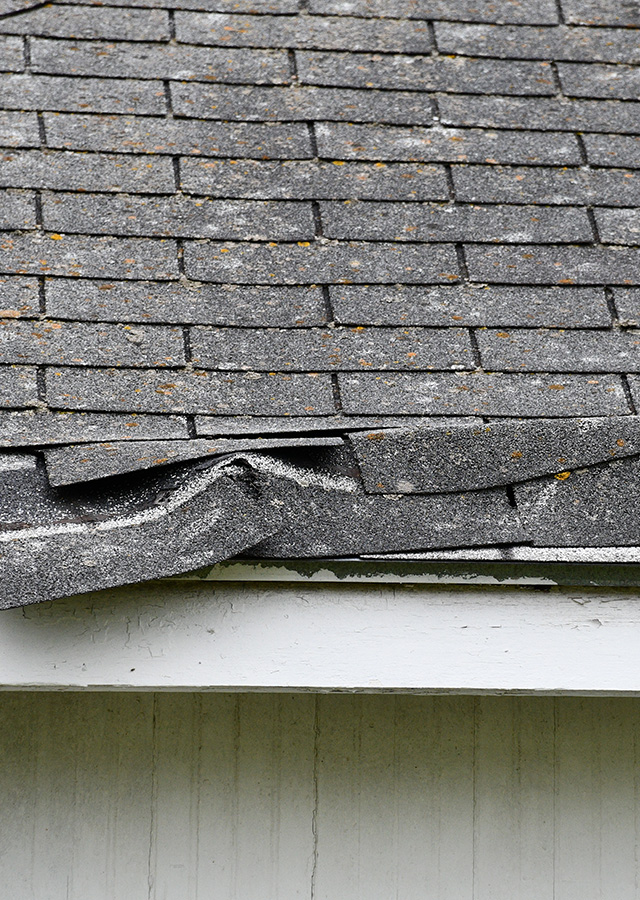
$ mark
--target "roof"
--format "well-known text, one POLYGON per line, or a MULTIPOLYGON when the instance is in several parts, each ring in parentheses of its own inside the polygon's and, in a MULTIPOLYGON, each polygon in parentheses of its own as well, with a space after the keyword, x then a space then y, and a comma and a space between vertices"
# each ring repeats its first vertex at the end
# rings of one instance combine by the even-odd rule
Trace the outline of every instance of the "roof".
POLYGON ((113 0, 104 2, 0 0, 0 309, 0 558, 4 571, 1 605, 9 606, 183 571, 241 554, 252 559, 470 554, 475 560, 534 547, 559 560, 565 548, 616 549, 617 560, 636 559, 640 542, 640 250, 640 102, 640 7, 611 0, 113 0))

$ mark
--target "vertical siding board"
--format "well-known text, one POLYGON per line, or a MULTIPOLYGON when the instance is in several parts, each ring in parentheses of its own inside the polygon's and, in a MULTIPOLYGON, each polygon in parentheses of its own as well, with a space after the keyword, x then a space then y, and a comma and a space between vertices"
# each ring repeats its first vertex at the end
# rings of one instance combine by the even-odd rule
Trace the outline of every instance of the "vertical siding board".
POLYGON ((200 694, 167 693, 156 695, 155 762, 155 789, 153 841, 151 856, 151 880, 153 900, 169 900, 194 897, 197 871, 197 808, 198 802, 197 783, 200 710, 200 694))
POLYGON ((38 889, 33 880, 34 860, 41 850, 35 842, 35 830, 38 715, 39 711, 38 696, 33 694, 8 693, 0 696, 0 881, 20 900, 38 900, 38 889))
POLYGON ((521 698, 483 697, 477 699, 475 785, 476 806, 474 851, 476 879, 474 900, 516 897, 520 900, 553 900, 553 700, 546 698, 521 698))

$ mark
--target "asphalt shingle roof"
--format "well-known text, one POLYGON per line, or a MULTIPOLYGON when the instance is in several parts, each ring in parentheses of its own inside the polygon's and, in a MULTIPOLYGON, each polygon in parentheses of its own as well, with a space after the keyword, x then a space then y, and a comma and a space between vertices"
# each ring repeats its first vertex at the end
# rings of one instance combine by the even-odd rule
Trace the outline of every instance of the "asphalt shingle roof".
POLYGON ((581 548, 640 547, 638 469, 640 454, 640 4, 615 0, 123 0, 52 2, 0 0, 0 474, 0 561, 5 573, 0 605, 12 605, 186 570, 235 555, 281 558, 450 552, 492 557, 498 548, 581 548))

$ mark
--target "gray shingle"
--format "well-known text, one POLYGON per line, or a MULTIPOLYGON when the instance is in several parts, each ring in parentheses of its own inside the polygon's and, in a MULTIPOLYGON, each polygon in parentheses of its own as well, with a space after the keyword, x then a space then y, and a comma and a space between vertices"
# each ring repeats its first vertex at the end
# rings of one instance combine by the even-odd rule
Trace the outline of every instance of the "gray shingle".
POLYGON ((561 0, 561 6, 567 23, 591 25, 636 26, 640 25, 640 9, 636 1, 626 2, 619 0, 561 0))
POLYGON ((27 110, 41 110, 93 112, 133 113, 151 115, 164 113, 166 106, 162 83, 150 81, 96 79, 34 75, 8 75, 0 79, 0 105, 6 109, 27 110))
POLYGON ((350 328, 275 330, 195 327, 191 331, 191 346, 193 362, 197 367, 227 370, 298 371, 362 370, 366 368, 376 370, 469 369, 475 368, 468 332, 462 329, 350 328))
POLYGON ((566 247, 489 247, 476 245, 466 247, 466 256, 470 277, 475 281, 481 281, 516 284, 640 284, 640 251, 634 249, 566 247))
POLYGON ((455 281, 458 277, 458 263, 454 248, 446 245, 426 247, 418 244, 312 243, 307 246, 295 244, 224 244, 209 242, 187 243, 184 253, 185 270, 188 276, 205 281, 266 284, 327 283, 414 283, 455 281))
POLYGON ((434 497, 373 497, 360 493, 325 489, 320 485, 310 485, 300 491, 300 513, 287 518, 282 528, 272 537, 252 548, 252 556, 271 558, 304 557, 331 557, 456 546, 467 546, 522 541, 523 535, 517 512, 510 507, 505 492, 500 490, 487 491, 477 494, 447 494, 434 497))
POLYGON ((622 323, 626 325, 640 325, 640 290, 636 288, 613 288, 613 296, 616 309, 622 323))
POLYGON ((483 365, 490 370, 515 371, 594 372, 640 372, 640 334, 635 332, 605 331, 524 330, 498 331, 481 329, 476 333, 483 365))
POLYGON ((10 447, 64 444, 99 440, 108 441, 118 441, 171 438, 186 438, 188 434, 186 419, 176 416, 99 413, 65 412, 44 410, 28 411, 0 412, 0 447, 10 447))
POLYGON ((16 276, 0 276, 0 318, 16 318, 20 316, 31 316, 39 314, 39 285, 35 278, 16 276))
MULTIPOLYGON (((332 286, 329 290, 336 321, 356 325, 453 325, 515 327, 551 326, 564 328, 605 327, 612 323, 603 290, 594 288, 552 288, 461 285, 446 286, 396 286, 386 285, 332 286)), ((640 298, 637 311, 640 318, 640 298)))
POLYGON ((367 493, 432 493, 480 489, 503 484, 513 484, 546 474, 560 473, 578 467, 640 453, 640 419, 633 416, 594 419, 540 420, 499 421, 486 424, 479 421, 469 425, 457 425, 455 420, 444 425, 428 426, 420 429, 364 432, 350 436, 367 493))
POLYGON ((208 48, 169 44, 118 44, 102 42, 35 40, 32 44, 32 71, 53 74, 69 74, 121 78, 149 78, 267 84, 287 83, 289 79, 289 66, 286 51, 258 51, 208 48))
POLYGON ((540 24, 554 24, 558 22, 557 10, 553 0, 546 0, 533 4, 524 0, 462 0, 310 0, 310 12, 321 14, 385 16, 414 16, 418 18, 430 18, 482 22, 506 22, 540 24))
POLYGON ((50 320, 38 321, 5 321, 1 322, 0 363, 112 366, 177 366, 185 363, 182 329, 177 327, 136 325, 92 324, 50 320))
POLYGON ((176 83, 171 86, 174 112, 181 116, 222 120, 228 119, 252 121, 305 121, 317 119, 428 125, 433 113, 432 101, 423 93, 338 89, 315 87, 243 87, 226 85, 204 86, 185 83, 176 83))
POLYGON ((631 375, 628 377, 628 381, 632 397, 636 408, 640 407, 640 378, 635 375, 631 375))
POLYGON ((195 416, 196 431, 198 435, 218 436, 225 435, 245 435, 322 433, 332 431, 351 432, 358 429, 385 428, 408 428, 435 422, 443 425, 446 420, 442 419, 433 420, 425 417, 379 416, 346 416, 342 415, 273 417, 259 416, 231 416, 195 416))
POLYGON ((501 131, 487 131, 478 129, 428 128, 409 128, 320 122, 315 128, 320 156, 337 159, 396 160, 522 164, 580 165, 581 157, 574 134, 501 131))
POLYGON ((621 381, 618 376, 489 374, 437 373, 363 374, 339 373, 338 377, 344 411, 348 414, 397 414, 466 416, 473 415, 504 417, 595 416, 626 415, 629 411, 621 381))
POLYGON ((296 56, 299 78, 303 83, 364 88, 392 88, 431 91, 435 90, 456 92, 552 95, 555 91, 551 69, 547 63, 443 57, 397 55, 393 56, 356 53, 297 52, 296 56))
POLYGON ((7 408, 16 408, 32 406, 38 401, 38 393, 35 367, 13 366, 0 366, 0 407, 7 408))
POLYGON ((47 398, 51 408, 109 411, 176 413, 288 415, 326 415, 336 412, 329 375, 237 373, 108 369, 50 368, 46 370, 47 398))
POLYGON ((640 178, 625 170, 588 170, 577 168, 512 167, 506 168, 491 166, 457 166, 452 169, 456 199, 469 202, 563 204, 602 204, 620 206, 629 206, 640 202, 640 178))
POLYGON ((567 96, 601 98, 614 98, 628 100, 637 100, 640 94, 640 72, 636 67, 620 65, 600 65, 592 63, 562 63, 557 66, 563 90, 567 96))
POLYGON ((22 147, 39 146, 40 142, 37 117, 35 113, 12 112, 0 110, 0 147, 22 147))
MULTIPOLYGON (((8 190, 0 190, 0 228, 7 230, 34 228, 36 224, 35 199, 32 192, 8 190)), ((0 156, 0 168, 2 168, 2 156, 0 156)))
POLYGON ((117 9, 106 6, 92 9, 90 15, 82 7, 57 3, 42 6, 23 15, 7 17, 0 20, 0 33, 7 34, 43 35, 50 37, 139 41, 167 41, 170 37, 167 11, 157 9, 117 9))
POLYGON ((514 129, 527 129, 568 131, 640 133, 640 104, 601 100, 579 100, 571 101, 547 98, 515 98, 456 96, 444 94, 438 99, 442 123, 458 126, 475 126, 514 129))
POLYGON ((177 249, 174 241, 164 240, 124 239, 112 237, 99 238, 83 236, 47 235, 38 233, 22 234, 0 233, 0 272, 11 274, 57 275, 66 277, 125 278, 142 279, 152 277, 161 280, 178 278, 177 249))
MULTIPOLYGON (((57 318, 88 321, 185 323, 239 326, 297 327, 319 325, 326 321, 325 304, 320 287, 265 287, 187 283, 127 282, 87 280, 47 279, 45 289, 48 314, 57 318)), ((0 279, 0 298, 4 297, 0 279)))
POLYGON ((363 240, 432 241, 465 241, 519 243, 590 242, 594 236, 585 210, 578 209, 544 208, 525 206, 495 207, 384 203, 360 201, 346 201, 341 203, 324 202, 320 204, 324 233, 328 238, 363 240))
POLYGON ((79 483, 147 469, 156 469, 170 464, 201 458, 208 458, 238 452, 259 452, 271 449, 290 449, 325 446, 342 446, 342 440, 336 437, 272 438, 223 439, 214 441, 205 439, 195 440, 104 442, 57 448, 44 452, 49 483, 55 486, 79 483))
POLYGON ((8 15, 23 11, 35 6, 39 5, 39 0, 0 0, 0 16, 8 15))
MULTIPOLYGON (((5 38, 0 38, 0 71, 7 72, 20 72, 24 70, 25 66, 23 48, 23 44, 19 37, 7 37, 5 38)), ((0 18, 0 30, 2 30, 2 21, 0 18)))
POLYGON ((227 201, 189 198, 179 195, 168 198, 115 195, 61 194, 43 194, 42 203, 44 227, 50 230, 65 232, 82 231, 88 233, 171 237, 208 237, 220 239, 271 240, 307 240, 313 238, 315 232, 311 205, 306 203, 271 201, 227 201))
POLYGON ((640 208, 630 209, 601 209, 595 210, 595 217, 601 238, 604 243, 630 245, 640 245, 640 208))
POLYGON ((298 161, 277 162, 250 160, 227 160, 215 161, 187 158, 180 162, 181 186, 185 192, 210 196, 285 199, 329 199, 430 200, 447 199, 449 194, 445 171, 442 167, 414 164, 400 164, 382 165, 378 163, 298 161))
MULTIPOLYGON (((241 12, 275 14, 296 14, 299 10, 299 0, 171 0, 171 8, 178 9, 187 9, 217 12, 239 13, 241 12)), ((167 0, 109 0, 110 5, 116 6, 146 7, 150 8, 157 7, 164 8, 167 0)), ((69 0, 70 3, 85 5, 102 5, 105 0, 69 0)))
POLYGON ((179 41, 219 45, 227 47, 271 47, 344 49, 367 51, 429 53, 433 47, 428 24, 420 20, 369 19, 304 16, 230 15, 193 12, 176 12, 176 35, 179 41))
POLYGON ((638 481, 640 474, 640 458, 619 460, 600 466, 573 472, 566 478, 548 477, 517 486, 514 493, 530 541, 536 546, 574 546, 583 547, 636 545, 640 529, 640 504, 638 500, 638 481))
POLYGON ((176 185, 171 160, 162 157, 150 160, 145 157, 80 153, 68 151, 14 150, 5 150, 0 157, 0 186, 4 187, 96 191, 134 191, 161 193, 173 193, 176 185))
POLYGON ((619 167, 640 168, 640 137, 634 136, 607 134, 585 134, 583 138, 589 163, 602 166, 612 166, 619 167))
POLYGON ((267 158, 304 159, 312 156, 308 127, 303 123, 291 123, 284 125, 272 123, 202 122, 196 121, 141 117, 45 114, 44 119, 49 146, 85 150, 154 154, 194 154, 200 156, 238 156, 262 159, 267 158))
POLYGON ((435 25, 437 45, 439 52, 515 59, 574 60, 633 63, 640 62, 640 48, 636 36, 632 30, 558 26, 550 28, 544 27, 457 24, 440 22, 435 25))

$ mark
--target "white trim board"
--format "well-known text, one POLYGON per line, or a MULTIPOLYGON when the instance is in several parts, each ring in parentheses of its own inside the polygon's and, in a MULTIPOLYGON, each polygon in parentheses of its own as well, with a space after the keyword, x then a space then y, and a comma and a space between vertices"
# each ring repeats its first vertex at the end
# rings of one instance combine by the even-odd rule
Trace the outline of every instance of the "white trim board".
POLYGON ((177 690, 264 691, 283 690, 568 694, 640 694, 640 588, 590 588, 474 587, 414 585, 286 584, 160 581, 0 612, 0 686, 6 689, 177 690))

